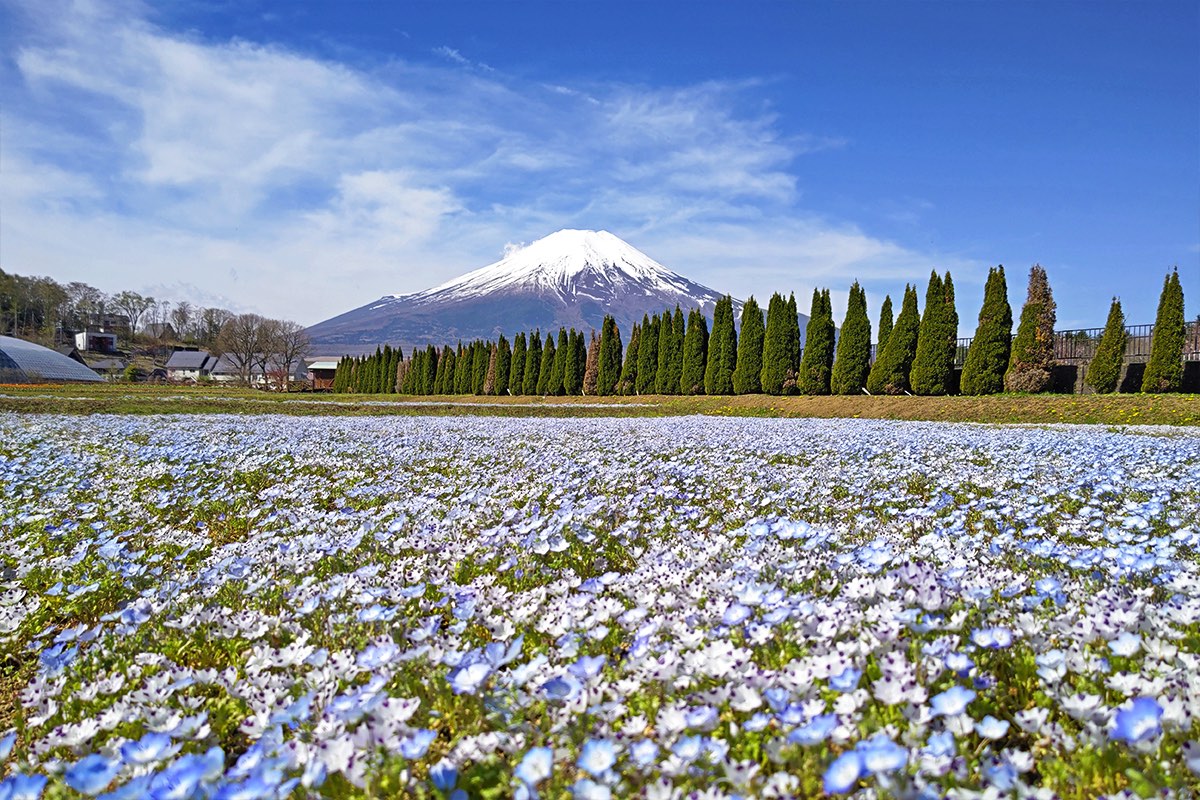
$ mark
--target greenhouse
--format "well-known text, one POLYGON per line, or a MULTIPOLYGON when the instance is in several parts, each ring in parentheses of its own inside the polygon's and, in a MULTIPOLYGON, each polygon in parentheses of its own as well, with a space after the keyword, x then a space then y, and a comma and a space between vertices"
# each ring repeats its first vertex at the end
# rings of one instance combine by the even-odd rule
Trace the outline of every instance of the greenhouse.
POLYGON ((51 383, 74 382, 99 382, 103 380, 96 372, 64 355, 34 343, 6 336, 0 336, 0 383, 51 383))

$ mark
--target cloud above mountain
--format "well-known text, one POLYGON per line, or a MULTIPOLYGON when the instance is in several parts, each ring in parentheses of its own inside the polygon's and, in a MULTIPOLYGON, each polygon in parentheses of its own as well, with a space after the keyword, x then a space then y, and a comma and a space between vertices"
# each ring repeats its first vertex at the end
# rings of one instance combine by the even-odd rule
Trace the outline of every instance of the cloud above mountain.
POLYGON ((187 283, 269 314, 310 322, 382 294, 420 290, 499 257, 505 242, 531 241, 561 227, 609 228, 673 268, 739 297, 781 288, 803 290, 826 278, 921 275, 931 258, 865 232, 848 220, 828 220, 803 208, 797 164, 816 153, 846 146, 837 136, 784 134, 755 80, 653 87, 600 81, 578 85, 550 84, 487 69, 449 45, 426 61, 331 59, 272 42, 212 39, 163 27, 140 5, 82 0, 18 5, 2 41, 11 58, 3 72, 5 145, 0 154, 4 269, 93 282, 108 290, 187 283))

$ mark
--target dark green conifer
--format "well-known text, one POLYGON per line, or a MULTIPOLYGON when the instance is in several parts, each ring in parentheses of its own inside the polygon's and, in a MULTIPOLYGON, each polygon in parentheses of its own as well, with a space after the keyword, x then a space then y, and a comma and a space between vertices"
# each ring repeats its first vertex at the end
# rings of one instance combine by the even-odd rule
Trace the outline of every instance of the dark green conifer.
POLYGON ((1118 385, 1123 364, 1127 341, 1127 334, 1123 312, 1120 301, 1113 297, 1106 324, 1086 374, 1086 381, 1098 394, 1113 393, 1118 385))
POLYGON ((525 366, 522 382, 522 395, 531 396, 539 393, 541 365, 544 357, 542 341, 540 334, 540 328, 530 333, 525 366))
MULTIPOLYGON (((434 386, 439 357, 437 349, 433 345, 428 345, 425 352, 425 356, 424 373, 422 377, 422 394, 432 394, 434 390, 434 386)), ((396 374, 393 368, 388 375, 389 387, 394 387, 396 378, 396 374)), ((389 388, 388 391, 394 391, 394 388, 389 388)))
POLYGON ((564 351, 565 355, 563 373, 563 394, 572 396, 580 393, 582 388, 582 375, 578 367, 578 351, 575 343, 580 334, 572 327, 568 332, 564 351))
POLYGON ((471 394, 482 395, 491 353, 490 352, 491 342, 477 341, 473 345, 474 353, 472 359, 472 373, 471 394))
POLYGON ((516 396, 523 394, 523 380, 526 357, 526 337, 524 332, 518 332, 515 337, 511 359, 510 376, 508 388, 508 394, 516 396))
POLYGON ((926 306, 919 330, 917 348, 910 374, 911 391, 919 395, 943 395, 948 393, 953 371, 957 342, 957 314, 955 306, 953 283, 948 271, 943 279, 934 270, 927 288, 926 306))
POLYGON ((1176 267, 1164 281, 1152 334, 1151 353, 1143 378, 1141 391, 1157 393, 1181 391, 1183 376, 1183 351, 1186 334, 1184 296, 1176 267))
POLYGON ((657 350, 658 365, 656 371, 655 392, 660 395, 675 394, 678 390, 678 374, 672 382, 672 365, 675 347, 673 319, 670 311, 664 311, 659 322, 660 333, 657 350))
POLYGON ((904 394, 910 389, 909 375, 917 344, 920 322, 916 288, 910 285, 906 287, 901 309, 882 353, 878 356, 869 373, 867 387, 870 394, 904 394))
POLYGON ((439 355, 437 362, 437 367, 431 389, 431 394, 442 394, 442 389, 445 379, 445 370, 448 365, 445 355, 445 349, 439 355))
POLYGON ((472 366, 472 352, 470 344, 464 345, 460 340, 455 365, 455 394, 461 395, 470 393, 472 366))
POLYGON ((858 395, 865 386, 870 368, 871 327, 868 314, 866 294, 856 280, 850 288, 847 310, 836 346, 836 355, 831 372, 831 392, 840 395, 858 395))
POLYGON ((706 365, 708 334, 706 319, 697 307, 689 312, 684 342, 680 389, 681 394, 688 395, 702 394, 704 390, 704 380, 706 365))
POLYGON ((568 359, 572 355, 569 351, 566 328, 560 327, 555 349, 555 356, 551 366, 552 369, 547 387, 547 395, 562 395, 564 386, 564 370, 568 359))
POLYGON ((733 393, 733 376, 737 362, 737 344, 732 297, 728 295, 717 301, 714 309, 713 328, 709 344, 709 349, 704 380, 706 393, 712 395, 727 395, 733 393))
POLYGON ((794 293, 790 293, 787 303, 788 313, 786 317, 788 324, 787 334, 788 372, 784 387, 784 394, 795 394, 797 390, 797 382, 803 345, 802 341, 797 304, 794 293))
POLYGON ((610 315, 606 315, 602 324, 600 339, 600 347, 597 386, 597 390, 600 395, 612 395, 616 393, 616 387, 619 380, 622 360, 622 340, 615 319, 610 315))
POLYGON ((1037 393, 1048 390, 1051 386, 1054 361, 1054 329, 1056 318, 1056 309, 1045 269, 1035 263, 1030 272, 1027 298, 1023 307, 1016 336, 1012 343, 1009 365, 1004 378, 1006 391, 1037 393))
POLYGON ((509 342, 504 335, 500 335, 497 344, 497 363, 494 393, 498 395, 507 395, 512 364, 512 354, 509 342))
POLYGON ((806 329, 805 341, 796 380, 797 391, 801 394, 812 395, 828 395, 831 390, 831 380, 835 343, 835 328, 832 316, 832 304, 828 289, 819 292, 814 290, 809 320, 806 329))
POLYGON ((894 325, 893 306, 890 295, 886 295, 880 310, 879 332, 875 352, 876 359, 881 354, 889 337, 894 325))
POLYGON ((1009 362, 1012 339, 1012 312, 1008 300, 1005 274, 1002 265, 990 270, 985 286, 983 303, 979 314, 977 328, 967 353, 960 381, 960 394, 976 396, 1000 393, 1004 388, 1004 373, 1009 362))
POLYGON ((761 393, 761 379, 764 337, 765 331, 762 312, 755 298, 751 295, 742 307, 740 336, 738 342, 736 365, 733 374, 733 391, 738 394, 761 393))
POLYGON ((637 371, 641 338, 641 327, 635 322, 630 335, 629 343, 625 351, 624 363, 622 367, 620 379, 618 385, 618 393, 622 395, 633 395, 636 391, 637 371))
POLYGON ((762 354, 762 369, 760 375, 761 390, 767 394, 778 395, 783 393, 785 383, 788 379, 790 357, 788 335, 790 326, 787 321, 788 311, 788 304, 779 293, 774 293, 769 301, 767 313, 762 354))
POLYGON ((584 377, 582 387, 583 394, 590 396, 597 396, 598 386, 599 354, 599 340, 594 329, 592 329, 590 339, 586 353, 584 377))
POLYGON ((538 375, 536 393, 544 396, 556 393, 552 387, 552 375, 556 358, 555 347, 553 335, 548 333, 541 351, 541 360, 538 375))
POLYGON ((647 395, 656 393, 656 382, 658 363, 658 345, 660 334, 660 323, 657 314, 652 320, 648 315, 644 315, 641 327, 642 332, 639 343, 637 376, 635 390, 637 395, 647 395))

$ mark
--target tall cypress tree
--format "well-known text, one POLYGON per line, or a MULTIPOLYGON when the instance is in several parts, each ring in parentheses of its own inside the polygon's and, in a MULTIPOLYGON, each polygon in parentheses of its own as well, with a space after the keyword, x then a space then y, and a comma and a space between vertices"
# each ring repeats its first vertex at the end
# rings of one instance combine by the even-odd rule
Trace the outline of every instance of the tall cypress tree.
POLYGON ((622 343, 619 331, 615 320, 611 315, 606 315, 602 324, 600 340, 600 348, 598 374, 598 393, 602 395, 611 395, 616 393, 616 387, 620 377, 622 354, 622 343))
POLYGON ((882 353, 884 348, 893 328, 894 323, 893 312, 893 307, 890 295, 886 295, 880 310, 879 332, 875 352, 876 359, 882 353))
POLYGON ((491 357, 491 351, 493 346, 490 342, 476 341, 474 345, 475 352, 472 363, 473 372, 472 377, 472 393, 481 396, 484 392, 484 386, 491 357))
POLYGON ((733 305, 731 295, 726 295, 717 302, 714 309, 713 328, 711 336, 704 380, 706 393, 712 395, 717 394, 724 395, 733 394, 733 376, 737 361, 737 338, 735 329, 733 305))
POLYGON ((787 303, 777 291, 772 296, 768 305, 762 355, 762 370, 760 375, 761 389, 765 394, 778 395, 783 392, 785 382, 788 378, 789 366, 789 352, 788 335, 789 325, 787 321, 788 311, 787 303))
POLYGON ((592 329, 586 357, 583 385, 583 394, 590 396, 597 395, 598 384, 599 354, 600 347, 598 338, 594 329, 592 329))
POLYGON ((871 325, 869 319, 865 292, 856 280, 850 288, 847 311, 836 346, 836 355, 831 372, 831 392, 840 395, 860 394, 865 386, 870 367, 871 325))
POLYGON ((579 336, 578 332, 572 327, 568 332, 563 354, 564 358, 563 375, 563 394, 570 396, 579 394, 582 388, 582 371, 578 369, 578 351, 576 345, 576 341, 579 336))
POLYGON ((680 391, 684 396, 704 393, 704 380, 706 365, 708 332, 706 319, 699 309, 694 308, 689 312, 687 328, 684 341, 680 391))
POLYGON ((1054 361, 1054 327, 1056 319, 1056 307, 1044 268, 1036 264, 1030 270, 1027 296, 1021 315, 1016 336, 1012 344, 1009 364, 1004 379, 1006 391, 1036 393, 1045 391, 1051 386, 1054 361))
POLYGON ((743 305, 741 319, 741 331, 738 343, 736 364, 732 378, 734 392, 738 394, 760 393, 761 389, 761 377, 763 357, 764 327, 763 316, 755 298, 751 295, 743 305))
POLYGON ((657 374, 659 327, 659 319, 656 315, 653 319, 648 315, 644 315, 641 327, 641 335, 639 340, 637 373, 634 393, 640 395, 651 394, 655 393, 655 383, 657 374))
POLYGON ((1087 371, 1086 382, 1098 393, 1113 393, 1117 388, 1123 363, 1127 341, 1127 335, 1124 316, 1120 301, 1114 296, 1111 304, 1107 322, 1087 371))
POLYGON ((814 291, 810 316, 806 331, 805 341, 797 377, 797 389, 801 394, 812 395, 828 395, 831 390, 831 379, 835 342, 835 329, 832 317, 831 299, 828 290, 814 291))
POLYGON ((442 387, 444 386, 446 366, 448 366, 444 350, 439 356, 436 370, 431 390, 431 394, 442 394, 442 387))
MULTIPOLYGON (((437 370, 439 357, 439 353, 433 345, 428 345, 426 349, 425 356, 424 372, 422 384, 422 394, 432 394, 434 390, 434 386, 437 370)), ((390 384, 393 388, 396 378, 394 367, 388 376, 390 384)), ((388 390, 393 392, 394 388, 388 390)))
POLYGON ((671 315, 669 311, 664 311, 659 320, 659 336, 657 348, 657 356, 658 362, 656 371, 655 394, 673 394, 675 390, 670 381, 669 377, 671 370, 671 351, 673 347, 673 332, 671 315))
POLYGON ((470 345, 464 345, 460 340, 455 365, 455 394, 461 395, 470 393, 472 369, 472 358, 473 352, 470 345))
POLYGON ((641 340, 641 327, 635 322, 630 335, 629 343, 625 351, 624 363, 622 367, 620 379, 618 385, 618 393, 622 395, 631 395, 636 393, 637 373, 641 340))
POLYGON ((552 370, 549 379, 546 393, 550 395, 562 395, 564 387, 564 373, 567 359, 571 356, 568 350, 568 339, 565 327, 560 327, 556 344, 554 359, 551 365, 552 370))
POLYGON ((555 393, 552 387, 552 375, 556 359, 554 339, 552 334, 548 333, 544 344, 541 350, 541 359, 538 373, 536 393, 543 396, 555 393))
POLYGON ((523 394, 523 380, 526 357, 526 337, 524 332, 518 332, 515 337, 512 351, 509 384, 507 390, 510 395, 517 396, 523 394))
POLYGON ((500 335, 497 344, 497 366, 494 393, 498 395, 505 395, 508 389, 512 364, 512 354, 509 343, 505 336, 500 335))
POLYGON ((587 350, 585 338, 582 331, 577 331, 575 337, 574 342, 575 356, 574 360, 575 368, 575 372, 574 385, 578 387, 577 393, 581 395, 583 382, 586 371, 586 366, 587 350))
POLYGON ((522 394, 528 396, 539 394, 540 372, 543 359, 543 350, 540 329, 536 329, 530 333, 522 384, 522 394))
POLYGON ((454 350, 448 346, 444 346, 442 352, 439 363, 439 369, 440 375, 436 382, 435 389, 435 394, 443 395, 450 394, 453 386, 454 376, 455 359, 454 350))
MULTIPOLYGON (((788 375, 783 386, 785 395, 796 393, 803 344, 802 343, 797 304, 794 293, 790 293, 787 303, 787 353, 788 375)), ((829 356, 832 358, 832 349, 829 356)), ((828 301, 827 297, 822 300, 828 301)))
POLYGON ((1182 388, 1183 370, 1183 349, 1186 336, 1186 328, 1183 291, 1176 268, 1165 280, 1158 307, 1152 337, 1150 357, 1143 378, 1141 390, 1145 392, 1177 392, 1182 388))
POLYGON ((883 352, 879 354, 869 373, 867 385, 868 391, 873 394, 902 394, 909 390, 909 375, 917 344, 920 323, 916 287, 906 285, 901 311, 888 338, 883 352))
POLYGON ((1004 387, 1003 378, 1010 357, 1012 324, 1012 312, 1007 296, 1007 289, 1003 265, 990 269, 985 286, 983 303, 979 314, 977 328, 967 353, 960 381, 960 392, 964 395, 986 395, 1002 392, 1004 387))
POLYGON ((934 271, 931 276, 927 291, 925 311, 919 329, 917 349, 910 375, 910 382, 913 392, 920 395, 945 395, 949 390, 956 352, 957 314, 954 303, 954 290, 949 271, 943 279, 934 271))
POLYGON ((489 342, 488 352, 489 351, 488 363, 482 390, 482 394, 487 395, 496 395, 496 390, 498 367, 498 361, 499 347, 493 345, 489 342))

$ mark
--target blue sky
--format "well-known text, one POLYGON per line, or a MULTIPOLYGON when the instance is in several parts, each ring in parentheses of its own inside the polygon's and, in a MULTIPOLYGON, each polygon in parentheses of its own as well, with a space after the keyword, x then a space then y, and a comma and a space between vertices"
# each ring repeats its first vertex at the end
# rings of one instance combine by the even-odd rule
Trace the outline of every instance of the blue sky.
POLYGON ((507 245, 528 242, 564 227, 608 229, 677 271, 740 298, 794 289, 804 308, 814 285, 832 288, 839 319, 851 280, 865 284, 873 318, 885 292, 897 299, 906 280, 923 287, 931 268, 953 271, 963 336, 972 333, 988 266, 1004 263, 1015 310, 1020 308, 1028 266, 1039 261, 1049 272, 1062 327, 1102 326, 1110 295, 1121 296, 1130 323, 1152 321, 1163 275, 1178 265, 1191 318, 1200 312, 1200 5, 1182 3, 388 2, 4 2, 0 0, 0 263, 4 270, 237 308, 312 323, 391 293, 416 291, 498 259, 507 245))

